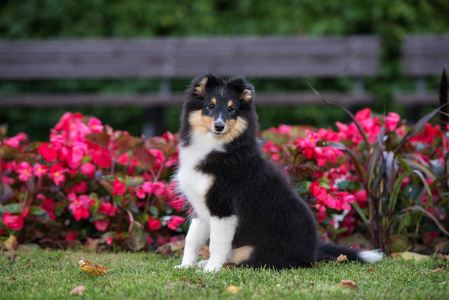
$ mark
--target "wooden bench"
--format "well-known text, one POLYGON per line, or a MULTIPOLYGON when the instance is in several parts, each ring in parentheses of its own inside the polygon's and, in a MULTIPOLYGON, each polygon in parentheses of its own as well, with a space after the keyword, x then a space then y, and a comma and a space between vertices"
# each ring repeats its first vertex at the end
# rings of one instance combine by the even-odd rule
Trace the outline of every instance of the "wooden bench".
MULTIPOLYGON (((364 105, 373 103, 373 97, 365 93, 363 81, 364 77, 373 77, 379 75, 380 55, 380 39, 375 36, 351 36, 349 37, 320 37, 316 38, 296 37, 240 37, 218 38, 173 38, 143 39, 77 40, 7 41, 0 41, 0 80, 49 80, 66 78, 79 79, 104 78, 108 79, 127 78, 160 78, 159 90, 153 94, 115 95, 97 94, 74 94, 69 91, 64 94, 28 94, 25 90, 23 95, 0 95, 0 107, 37 106, 41 107, 87 105, 135 105, 152 108, 147 119, 152 120, 145 131, 147 136, 155 134, 160 128, 163 106, 181 103, 183 94, 172 93, 171 80, 177 78, 190 78, 208 72, 227 76, 243 75, 249 78, 331 78, 348 77, 353 78, 353 90, 349 93, 320 91, 327 100, 345 105, 364 105)), ((257 104, 323 104, 314 93, 288 93, 280 92, 275 94, 256 93, 257 104)))
POLYGON ((419 36, 406 36, 403 42, 402 49, 402 58, 401 60, 403 73, 408 76, 416 79, 415 91, 410 93, 401 93, 394 96, 396 102, 409 107, 412 110, 416 112, 416 108, 420 106, 431 105, 439 105, 438 90, 438 86, 432 87, 432 92, 428 92, 426 88, 426 78, 438 76, 442 74, 444 67, 449 65, 449 35, 435 36, 419 36))

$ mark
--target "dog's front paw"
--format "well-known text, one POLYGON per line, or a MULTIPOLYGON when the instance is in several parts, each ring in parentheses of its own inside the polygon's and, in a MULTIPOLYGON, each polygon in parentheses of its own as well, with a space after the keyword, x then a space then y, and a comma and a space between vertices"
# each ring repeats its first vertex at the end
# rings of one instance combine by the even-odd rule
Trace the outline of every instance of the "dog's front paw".
POLYGON ((194 264, 180 264, 182 265, 178 265, 174 266, 174 269, 184 269, 195 268, 198 266, 194 264))
POLYGON ((211 264, 209 261, 204 268, 204 272, 208 272, 213 273, 217 272, 221 270, 222 265, 219 265, 211 264))
POLYGON ((197 268, 204 269, 208 262, 208 260, 201 260, 202 261, 199 261, 197 266, 199 267, 197 268))

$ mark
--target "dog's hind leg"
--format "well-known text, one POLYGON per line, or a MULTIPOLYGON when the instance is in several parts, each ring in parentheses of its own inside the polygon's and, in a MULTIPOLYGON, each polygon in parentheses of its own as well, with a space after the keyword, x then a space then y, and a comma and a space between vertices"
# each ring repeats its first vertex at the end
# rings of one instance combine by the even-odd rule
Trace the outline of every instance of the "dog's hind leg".
POLYGON ((205 271, 210 272, 214 272, 219 271, 226 260, 231 251, 232 247, 232 243, 236 230, 238 222, 237 216, 233 215, 233 216, 221 218, 217 217, 211 217, 210 228, 210 258, 208 262, 204 268, 205 271))
POLYGON ((200 249, 205 245, 209 237, 210 229, 209 223, 207 221, 197 217, 197 218, 192 219, 186 238, 186 242, 182 262, 182 264, 175 267, 179 268, 183 268, 196 267, 197 265, 198 254, 200 249))

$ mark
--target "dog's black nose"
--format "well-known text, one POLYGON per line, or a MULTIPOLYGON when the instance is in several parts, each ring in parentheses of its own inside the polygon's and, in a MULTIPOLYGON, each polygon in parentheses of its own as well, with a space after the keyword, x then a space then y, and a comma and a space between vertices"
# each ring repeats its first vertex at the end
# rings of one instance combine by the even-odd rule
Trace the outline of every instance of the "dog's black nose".
POLYGON ((225 127, 225 123, 223 122, 216 122, 214 125, 215 131, 217 132, 221 132, 223 131, 225 127))

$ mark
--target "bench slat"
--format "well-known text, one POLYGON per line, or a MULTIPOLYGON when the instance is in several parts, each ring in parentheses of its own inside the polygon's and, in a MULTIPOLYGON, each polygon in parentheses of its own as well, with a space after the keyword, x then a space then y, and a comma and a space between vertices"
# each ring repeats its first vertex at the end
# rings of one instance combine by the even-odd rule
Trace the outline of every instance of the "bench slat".
POLYGON ((418 77, 423 76, 432 76, 441 74, 444 66, 449 64, 449 35, 442 35, 440 36, 409 36, 405 37, 402 48, 402 63, 403 70, 406 75, 414 76, 418 77))
POLYGON ((300 37, 278 38, 193 38, 141 40, 93 40, 83 41, 69 40, 0 42, 0 79, 105 78, 155 77, 159 78, 190 77, 207 72, 212 72, 227 76, 242 75, 253 77, 283 78, 308 76, 325 77, 348 76, 373 76, 379 73, 380 40, 376 37, 370 36, 308 38, 300 37))
MULTIPOLYGON (((164 96, 153 94, 123 95, 110 95, 80 94, 73 95, 61 94, 49 94, 47 95, 30 95, 8 96, 0 96, 0 107, 47 107, 70 106, 117 106, 121 105, 134 106, 158 106, 177 105, 183 101, 184 95, 180 94, 175 94, 164 96)), ((258 94, 255 99, 257 105, 277 104, 286 105, 309 104, 320 105, 325 103, 313 93, 289 93, 287 94, 258 94)), ((331 102, 338 103, 342 105, 361 105, 372 104, 374 100, 372 96, 364 94, 356 95, 350 95, 342 93, 323 93, 322 97, 331 102)))

